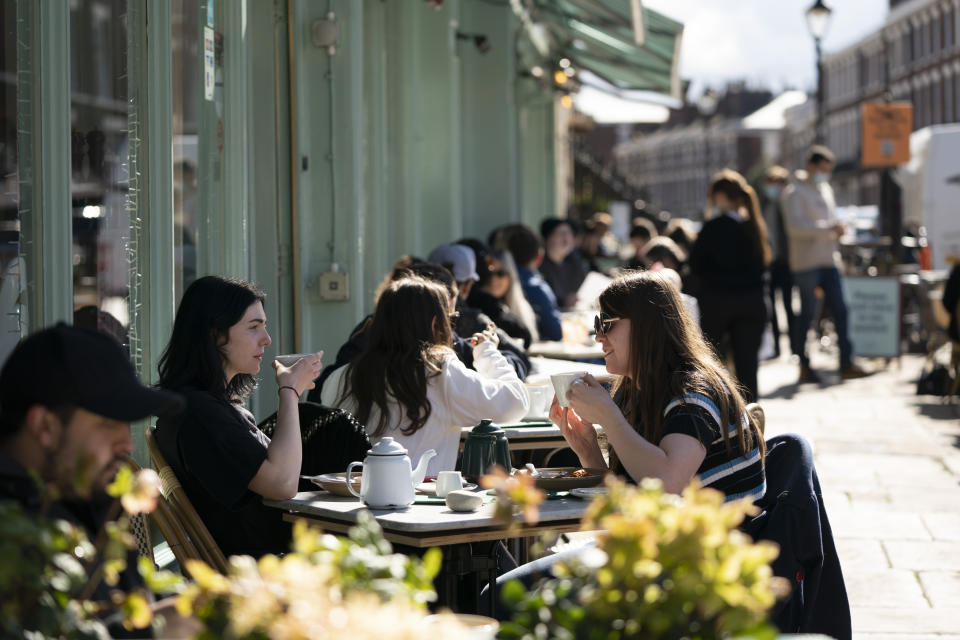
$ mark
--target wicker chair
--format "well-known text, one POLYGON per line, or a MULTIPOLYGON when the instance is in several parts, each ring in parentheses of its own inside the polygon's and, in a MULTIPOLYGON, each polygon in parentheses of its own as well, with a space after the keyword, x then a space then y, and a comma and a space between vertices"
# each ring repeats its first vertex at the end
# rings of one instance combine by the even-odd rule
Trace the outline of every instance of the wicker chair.
POLYGON ((760 432, 761 436, 764 435, 765 427, 765 414, 763 408, 757 403, 751 403, 746 406, 746 410, 756 423, 760 432))
POLYGON ((183 555, 182 560, 166 530, 164 534, 181 564, 185 568, 183 560, 192 558, 200 559, 214 569, 222 573, 227 573, 227 560, 190 502, 174 472, 162 456, 151 428, 146 431, 146 438, 151 458, 160 476, 162 496, 171 516, 171 525, 170 534, 183 555))
MULTIPOLYGON (((350 462, 362 460, 372 446, 363 426, 348 412, 311 402, 300 402, 299 410, 303 455, 301 469, 301 474, 307 476, 345 471, 350 462)), ((257 425, 268 437, 272 437, 278 416, 274 413, 257 425)), ((300 491, 307 491, 317 489, 310 481, 301 480, 300 491)))
MULTIPOLYGON (((189 559, 200 559, 201 557, 186 531, 176 519, 165 499, 161 499, 150 517, 157 526, 174 555, 182 570, 186 572, 185 561, 189 559)), ((149 557, 155 563, 151 537, 147 519, 141 514, 132 519, 132 530, 137 540, 138 550, 141 556, 149 557)), ((127 456, 126 462, 135 472, 141 469, 138 463, 131 457, 127 456)))

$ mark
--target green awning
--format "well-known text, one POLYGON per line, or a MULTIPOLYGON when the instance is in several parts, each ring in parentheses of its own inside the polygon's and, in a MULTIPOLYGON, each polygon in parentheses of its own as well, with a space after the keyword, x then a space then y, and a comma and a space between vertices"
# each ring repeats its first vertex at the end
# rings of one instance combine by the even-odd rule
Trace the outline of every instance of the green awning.
POLYGON ((576 69, 588 70, 617 89, 651 91, 681 98, 681 88, 677 68, 683 25, 645 7, 636 20, 630 5, 641 6, 640 0, 534 0, 529 13, 529 22, 543 25, 550 32, 550 57, 569 59, 576 69))

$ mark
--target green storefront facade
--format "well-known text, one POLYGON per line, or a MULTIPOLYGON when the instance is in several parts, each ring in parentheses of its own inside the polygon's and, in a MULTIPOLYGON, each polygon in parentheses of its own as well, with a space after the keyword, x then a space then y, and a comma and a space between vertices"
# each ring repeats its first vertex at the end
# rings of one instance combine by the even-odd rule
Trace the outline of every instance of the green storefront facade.
MULTIPOLYGON (((157 362, 170 332, 178 299, 191 280, 210 273, 255 280, 268 294, 267 314, 273 342, 266 355, 324 348, 329 362, 356 322, 371 310, 373 291, 398 256, 407 253, 425 255, 434 245, 466 236, 485 237, 494 226, 513 221, 533 222, 565 211, 571 174, 561 125, 566 115, 554 83, 532 75, 525 54, 530 17, 523 2, 458 0, 4 0, 2 14, 0 193, 0 358, 25 334, 58 321, 94 323, 125 341, 144 381, 155 381, 157 362), (349 275, 347 298, 334 300, 321 289, 322 275, 334 271, 349 275)), ((250 403, 258 419, 274 411, 276 389, 268 373, 250 403)), ((584 3, 630 10, 627 0, 567 1, 566 20, 584 3)), ((142 428, 134 430, 143 459, 142 428)))

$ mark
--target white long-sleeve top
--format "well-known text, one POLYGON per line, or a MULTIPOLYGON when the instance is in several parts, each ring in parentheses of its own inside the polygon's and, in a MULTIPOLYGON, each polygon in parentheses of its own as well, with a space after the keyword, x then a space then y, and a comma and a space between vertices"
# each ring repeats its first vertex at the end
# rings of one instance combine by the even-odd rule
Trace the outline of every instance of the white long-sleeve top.
POLYGON ((838 221, 835 210, 835 203, 832 189, 828 183, 818 185, 813 184, 805 172, 797 172, 795 179, 785 190, 781 198, 785 224, 789 247, 789 260, 791 271, 797 272, 826 267, 841 267, 837 236, 833 227, 838 221))
MULTIPOLYGON (((414 467, 425 450, 434 449, 438 455, 428 464, 427 475, 436 475, 438 471, 455 469, 461 427, 474 425, 484 418, 503 423, 518 421, 528 412, 529 398, 524 384, 518 377, 514 369, 500 353, 494 344, 484 341, 473 348, 475 371, 466 367, 452 351, 443 360, 441 372, 428 379, 427 397, 431 405, 431 413, 425 424, 411 436, 402 434, 399 427, 407 423, 398 401, 391 399, 387 430, 380 437, 391 436, 406 448, 414 467)), ((357 406, 353 396, 340 401, 345 377, 350 369, 349 364, 334 371, 322 387, 321 400, 324 405, 338 407, 355 414, 357 406)), ((365 428, 374 442, 373 433, 380 418, 380 410, 374 405, 365 428)))

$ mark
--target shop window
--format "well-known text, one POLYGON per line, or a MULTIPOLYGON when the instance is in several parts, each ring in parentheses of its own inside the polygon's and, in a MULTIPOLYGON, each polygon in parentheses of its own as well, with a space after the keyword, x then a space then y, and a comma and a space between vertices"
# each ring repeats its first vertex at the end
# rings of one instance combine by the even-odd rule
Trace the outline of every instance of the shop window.
POLYGON ((0 5, 0 29, 2 33, 2 45, 0 49, 0 134, 0 361, 4 361, 22 335, 27 332, 26 303, 26 271, 21 255, 19 203, 18 137, 17 110, 17 3, 5 2, 0 5))
POLYGON ((174 0, 171 4, 171 38, 173 78, 173 117, 174 197, 175 286, 178 301, 183 291, 197 276, 199 217, 199 190, 201 168, 199 162, 198 136, 200 124, 199 104, 205 95, 201 68, 204 42, 200 35, 204 29, 201 23, 201 3, 197 0, 174 0))
POLYGON ((75 323, 100 329, 116 337, 123 344, 129 347, 128 332, 132 315, 130 307, 130 254, 137 250, 130 242, 131 221, 127 206, 129 182, 129 147, 128 118, 126 0, 86 0, 70 2, 71 178, 73 245, 73 294, 75 323))

